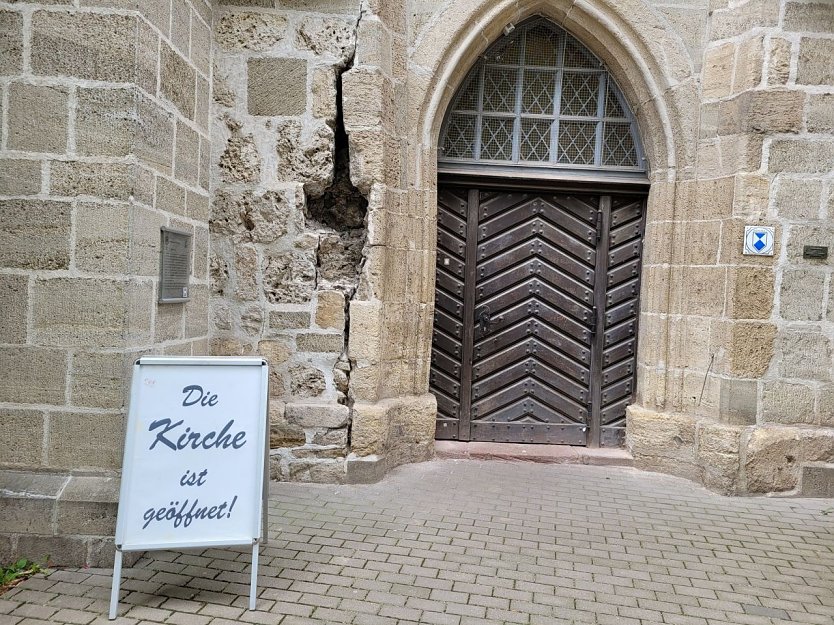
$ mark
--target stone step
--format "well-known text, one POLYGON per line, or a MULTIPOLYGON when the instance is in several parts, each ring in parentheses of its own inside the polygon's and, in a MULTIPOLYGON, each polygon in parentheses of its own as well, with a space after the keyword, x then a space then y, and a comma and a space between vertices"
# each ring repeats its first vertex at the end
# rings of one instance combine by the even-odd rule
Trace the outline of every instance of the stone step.
POLYGON ((797 493, 798 497, 821 498, 834 498, 834 463, 816 462, 810 462, 802 464, 800 479, 800 486, 797 493))
POLYGON ((437 458, 446 459, 493 459, 527 461, 531 462, 617 466, 633 467, 633 458, 629 452, 620 448, 594 448, 560 445, 477 442, 465 442, 441 440, 435 442, 435 453, 437 458))

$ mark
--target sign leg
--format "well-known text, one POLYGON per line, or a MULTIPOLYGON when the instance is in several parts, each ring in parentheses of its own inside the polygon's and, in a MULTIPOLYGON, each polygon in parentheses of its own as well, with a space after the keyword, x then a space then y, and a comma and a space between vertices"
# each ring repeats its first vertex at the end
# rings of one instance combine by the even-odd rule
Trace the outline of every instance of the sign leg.
POLYGON ((117 615, 121 577, 122 561, 122 550, 117 548, 115 554, 113 575, 111 591, 109 615, 109 620, 114 620, 117 615))
POLYGON ((258 567, 259 543, 257 540, 253 544, 252 554, 250 587, 249 608, 251 610, 255 610, 256 606, 257 584, 258 567))

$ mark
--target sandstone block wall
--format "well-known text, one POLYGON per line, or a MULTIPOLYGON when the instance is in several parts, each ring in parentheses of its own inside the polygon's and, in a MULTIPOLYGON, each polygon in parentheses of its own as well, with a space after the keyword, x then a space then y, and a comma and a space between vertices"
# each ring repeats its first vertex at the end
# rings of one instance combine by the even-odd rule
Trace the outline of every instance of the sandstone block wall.
POLYGON ((0 2, 0 89, 2 93, 0 149, 0 401, 0 482, 6 495, 0 504, 0 560, 14 552, 35 558, 50 554, 57 563, 110 562, 129 375, 132 362, 143 353, 206 354, 208 350, 209 93, 211 72, 210 5, 202 0, 114 2, 0 2), (184 304, 157 305, 160 226, 168 226, 193 233, 191 301, 184 304))
MULTIPOLYGON (((415 383, 417 321, 430 320, 428 299, 406 299, 405 283, 430 274, 428 244, 413 226, 425 213, 424 205, 410 204, 402 185, 402 115, 397 119, 397 100, 405 97, 404 6, 389 2, 218 2, 214 25, 215 61, 212 142, 213 200, 211 218, 211 350, 213 354, 262 354, 271 366, 272 478, 332 482, 363 479, 405 459, 424 459, 431 450, 434 412, 425 406, 421 434, 390 445, 381 441, 353 449, 350 432, 367 412, 353 408, 356 401, 374 404, 379 398, 426 393, 426 384, 415 383), (351 468, 361 455, 362 476, 351 468), (387 295, 396 288, 402 295, 387 295)), ((426 398, 414 398, 415 405, 425 405, 426 398)))

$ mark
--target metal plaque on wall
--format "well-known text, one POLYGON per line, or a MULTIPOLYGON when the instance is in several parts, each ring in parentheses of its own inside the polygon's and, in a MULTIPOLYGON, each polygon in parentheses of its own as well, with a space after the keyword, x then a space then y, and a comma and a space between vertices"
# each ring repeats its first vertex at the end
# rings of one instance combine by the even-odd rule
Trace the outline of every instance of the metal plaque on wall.
POLYGON ((192 234, 163 227, 161 231, 161 249, 159 303, 172 303, 189 301, 189 282, 191 258, 191 248, 192 234))

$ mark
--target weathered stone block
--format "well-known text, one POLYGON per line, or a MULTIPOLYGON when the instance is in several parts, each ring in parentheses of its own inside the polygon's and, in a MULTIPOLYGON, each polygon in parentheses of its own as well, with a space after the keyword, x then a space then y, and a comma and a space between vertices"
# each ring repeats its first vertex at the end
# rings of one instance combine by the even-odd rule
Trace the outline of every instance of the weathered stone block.
POLYGON ((255 301, 259 300, 260 290, 258 282, 258 269, 259 265, 258 252, 254 246, 244 245, 240 245, 235 248, 234 264, 234 294, 237 299, 241 301, 255 301))
POLYGON ((191 128, 182 122, 178 122, 176 130, 175 157, 175 167, 174 169, 176 178, 187 183, 192 186, 197 186, 199 177, 200 159, 200 135, 191 128))
POLYGON ((834 464, 828 463, 804 463, 801 468, 799 496, 803 497, 820 498, 834 498, 834 464))
POLYGON ((296 342, 298 350, 302 352, 317 352, 340 353, 344 348, 344 339, 342 333, 302 333, 297 335, 296 342))
POLYGON ((121 353, 108 353, 76 352, 73 357, 70 375, 70 405, 99 408, 120 409, 124 407, 126 398, 126 382, 129 378, 125 358, 121 353))
POLYGON ((275 330, 298 329, 305 329, 310 327, 311 317, 310 313, 305 311, 270 311, 269 316, 269 328, 275 330))
POLYGON ((814 394, 813 389, 805 385, 786 382, 776 380, 765 382, 762 399, 762 417, 765 422, 787 424, 813 424, 816 419, 814 412, 814 394))
POLYGON ((233 183, 238 182, 259 182, 261 171, 261 160, 252 134, 243 135, 235 131, 229 139, 225 149, 221 155, 218 163, 221 177, 225 182, 233 183))
POLYGON ((137 20, 136 16, 82 12, 54 12, 36 11, 32 18, 31 62, 34 73, 43 75, 68 76, 86 79, 114 82, 132 82, 136 75, 135 53, 136 49, 137 20))
POLYGON ((316 275, 316 266, 314 260, 314 254, 307 252, 285 252, 277 254, 266 254, 263 263, 263 284, 264 292, 268 300, 273 303, 305 303, 310 301, 314 290, 316 275))
MULTIPOLYGON (((23 534, 52 534, 52 518, 55 502, 55 498, 18 496, 9 496, 4 493, 4 497, 0 498, 0 525, 5 531, 23 534)), ((30 558, 35 559, 33 554, 30 558)))
POLYGON ((774 272, 769 268, 743 267, 735 267, 729 274, 730 290, 730 298, 727 304, 727 315, 734 319, 766 319, 770 317, 773 304, 774 284, 774 272))
POLYGON ((727 494, 735 494, 740 463, 739 455, 740 449, 740 428, 710 423, 706 421, 699 424, 697 454, 698 462, 703 468, 703 477, 704 485, 711 489, 727 494))
POLYGON ((356 455, 363 456, 383 453, 388 436, 387 406, 382 403, 376 403, 356 402, 353 407, 353 413, 351 425, 351 449, 356 455))
POLYGON ((75 263, 78 268, 87 271, 105 273, 124 273, 128 272, 130 245, 129 206, 117 204, 79 203, 76 213, 76 230, 75 263))
POLYGON ((23 17, 21 13, 0 10, 0 32, 4 33, 4 42, 0 50, 0 75, 5 76, 17 75, 22 72, 23 52, 23 17))
POLYGON ((118 346, 124 344, 127 320, 126 316, 128 283, 123 281, 80 278, 36 279, 33 287, 32 310, 32 327, 34 339, 41 345, 70 346, 118 346))
POLYGON ((295 210, 291 198, 279 191, 266 191, 262 193, 248 190, 237 193, 219 189, 214 196, 211 215, 209 222, 210 230, 214 234, 230 235, 234 243, 272 243, 292 229, 301 229, 300 212, 295 210))
POLYGON ((678 291, 678 311, 682 313, 711 316, 721 315, 724 311, 725 299, 726 269, 722 267, 673 267, 672 272, 672 280, 678 291))
POLYGON ((27 335, 28 287, 28 280, 27 276, 8 275, 0 274, 0 318, 3 322, 0 326, 0 343, 25 343, 27 335))
POLYGON ((264 51, 270 50, 285 39, 287 35, 287 19, 283 15, 263 13, 236 12, 221 14, 215 24, 215 40, 220 47, 230 51, 241 50, 264 51))
POLYGON ((834 32, 834 13, 830 1, 809 3, 801 2, 788 2, 785 10, 784 27, 785 31, 829 33, 834 32))
POLYGON ((735 7, 713 11, 713 23, 710 35, 713 40, 729 38, 739 35, 753 28, 759 27, 774 26, 779 22, 779 3, 771 0, 749 0, 751 1, 735 7))
POLYGON ((64 269, 69 266, 70 250, 71 204, 64 202, 40 200, 0 200, 0 222, 3 226, 0 230, 0 266, 24 269, 64 269))
POLYGON ((777 342, 781 355, 779 362, 779 373, 781 377, 811 380, 830 381, 832 365, 830 339, 819 331, 809 331, 786 329, 781 332, 777 342))
POLYGON ((174 123, 172 115, 154 102, 143 96, 138 99, 137 106, 137 119, 136 136, 134 140, 134 153, 141 163, 145 164, 157 171, 166 174, 171 174, 174 143, 174 123))
POLYGON ((830 164, 834 159, 834 140, 821 140, 813 141, 798 139, 775 139, 771 145, 768 171, 775 173, 786 172, 809 173, 822 173, 830 170, 830 164))
POLYGON ((331 429, 321 429, 314 432, 311 442, 316 445, 331 446, 346 448, 348 441, 348 427, 341 427, 343 428, 331 429))
POLYGON ((767 81, 769 85, 786 85, 790 77, 791 51, 791 41, 780 37, 771 37, 770 44, 767 81))
POLYGON ((188 58, 189 52, 190 28, 190 8, 189 3, 184 0, 172 0, 171 5, 170 39, 173 44, 185 58, 188 58))
POLYGON ((732 325, 730 333, 730 343, 728 347, 731 373, 742 377, 752 378, 761 377, 767 370, 774 355, 774 342, 776 334, 776 327, 768 323, 737 323, 732 325))
POLYGON ((114 534, 119 494, 119 479, 114 477, 84 476, 72 476, 57 501, 56 510, 57 532, 61 534, 92 535, 110 535, 114 534))
POLYGON ((0 421, 4 425, 0 429, 0 465, 18 465, 37 466, 41 464, 44 433, 44 414, 36 410, 21 410, 3 407, 0 411, 0 421))
POLYGON ((810 94, 809 98, 807 116, 807 127, 810 132, 829 133, 834 133, 834 94, 810 94))
POLYGON ((39 86, 13 82, 9 88, 9 99, 8 120, 9 128, 7 141, 9 149, 36 152, 65 153, 67 144, 68 118, 68 91, 65 87, 39 86))
POLYGON ((67 355, 65 351, 26 346, 28 347, 0 347, 0 396, 7 402, 14 403, 63 405, 65 401, 67 366, 67 355))
POLYGON ((320 395, 326 388, 324 375, 319 369, 302 363, 289 368, 290 380, 290 392, 293 397, 315 397, 320 395))
POLYGON ((50 413, 47 456, 49 466, 68 469, 96 469, 115 470, 121 467, 124 436, 124 415, 117 413, 54 412, 50 413))
MULTIPOLYGON (((276 151, 278 159, 278 179, 286 182, 303 183, 308 196, 316 197, 322 195, 333 182, 335 140, 332 128, 321 119, 314 124, 308 125, 309 130, 302 133, 301 124, 292 121, 276 124, 276 151)), ((351 171, 353 172, 354 162, 351 154, 351 171)))
POLYGON ((734 60, 736 50, 734 44, 729 43, 707 49, 704 56, 702 94, 705 99, 714 99, 724 97, 730 94, 732 87, 734 60))
POLYGON ((307 62, 301 59, 279 58, 250 59, 247 64, 247 74, 248 112, 253 115, 264 116, 283 116, 302 115, 306 110, 307 62))
POLYGON ((783 319, 795 321, 821 321, 823 314, 823 300, 822 295, 825 285, 825 272, 811 269, 799 269, 797 270, 784 270, 782 277, 779 312, 783 319))
POLYGON ((345 326, 345 310, 346 302, 344 292, 333 290, 323 290, 317 292, 316 323, 319 327, 329 329, 335 329, 339 331, 343 331, 345 326))
POLYGON ((50 191, 53 195, 70 197, 79 196, 91 196, 103 199, 114 199, 127 201, 133 192, 136 178, 136 171, 134 166, 123 163, 94 163, 75 161, 53 161, 51 167, 50 191))
POLYGON ((336 460, 298 460, 289 462, 289 481, 307 482, 331 484, 339 484, 345 482, 345 465, 344 461, 336 460))
POLYGON ((154 341, 158 343, 175 340, 183 338, 184 308, 183 303, 157 304, 156 311, 154 329, 154 341))
POLYGON ((790 490, 796 487, 798 481, 800 444, 798 432, 796 428, 770 427, 761 427, 752 430, 747 445, 745 457, 746 488, 749 493, 764 493, 790 490))
POLYGON ((76 129, 76 148, 78 153, 84 155, 97 155, 124 156, 131 153, 136 133, 136 93, 132 88, 112 89, 80 88, 77 93, 77 99, 75 123, 76 129))
POLYGON ((355 46, 354 23, 348 20, 336 18, 327 18, 308 17, 301 20, 295 39, 295 44, 299 49, 311 51, 318 56, 330 57, 340 62, 345 62, 353 56, 355 46))
POLYGON ((313 77, 311 93, 312 97, 312 114, 316 117, 322 118, 326 120, 335 120, 337 112, 337 104, 336 75, 332 67, 316 67, 313 72, 313 77))
POLYGON ((299 403, 291 402, 286 405, 286 418, 288 423, 306 428, 339 428, 346 425, 350 419, 350 410, 346 405, 323 402, 313 402, 299 403))
POLYGON ((815 219, 819 217, 822 191, 822 181, 813 179, 799 178, 791 178, 784 176, 779 176, 779 184, 775 202, 779 216, 788 219, 815 219))
POLYGON ((764 39, 761 35, 750 38, 738 43, 738 51, 734 73, 733 92, 738 93, 757 87, 761 83, 764 60, 764 39))
POLYGON ((185 338, 191 338, 204 337, 208 334, 209 316, 209 291, 206 285, 195 284, 191 286, 191 296, 190 301, 185 304, 185 338))
POLYGON ((816 38, 803 37, 800 42, 796 81, 798 84, 819 85, 831 85, 834 81, 834 64, 830 61, 834 56, 834 39, 816 38))
POLYGON ((769 221, 756 221, 760 225, 775 226, 775 233, 774 256, 752 256, 743 254, 744 227, 750 222, 739 218, 725 220, 722 225, 722 235, 720 244, 721 250, 718 262, 730 265, 756 265, 768 267, 773 266, 776 259, 778 259, 781 251, 781 222, 769 221))
POLYGON ((161 95, 173 103, 186 118, 193 119, 195 107, 196 73, 190 64, 172 48, 163 42, 161 47, 160 64, 160 89, 161 95))
MULTIPOLYGON (((86 538, 75 536, 31 535, 26 535, 18 537, 17 553, 21 554, 26 553, 31 560, 42 561, 48 557, 51 566, 77 566, 87 564, 88 560, 88 547, 86 538)), ((108 566, 105 560, 99 560, 98 565, 103 566, 108 566)), ((112 565, 112 554, 109 565, 112 565)))
POLYGON ((377 482, 383 479, 388 469, 388 464, 385 458, 374 455, 360 457, 353 453, 351 453, 346 462, 346 481, 350 484, 369 484, 377 482))
POLYGON ((39 193, 41 188, 41 161, 17 159, 1 159, 0 164, 0 195, 33 195, 39 193))

